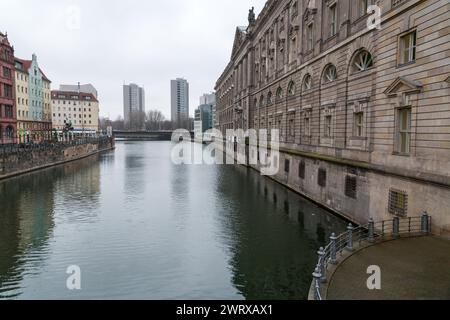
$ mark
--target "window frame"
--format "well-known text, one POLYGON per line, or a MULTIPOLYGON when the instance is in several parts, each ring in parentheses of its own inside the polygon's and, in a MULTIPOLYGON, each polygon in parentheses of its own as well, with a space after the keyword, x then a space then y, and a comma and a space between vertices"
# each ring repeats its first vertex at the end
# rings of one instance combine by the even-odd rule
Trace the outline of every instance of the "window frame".
POLYGON ((354 137, 361 138, 365 137, 364 130, 364 111, 358 111, 360 112, 355 112, 354 115, 353 120, 354 118, 354 129, 353 133, 354 137), (356 121, 359 120, 361 121, 356 121), (359 132, 360 130, 360 134, 359 132))
POLYGON ((333 137, 332 122, 333 118, 332 115, 328 114, 324 116, 324 137, 327 138, 331 138, 333 137))
POLYGON ((338 79, 337 69, 335 65, 330 63, 325 68, 323 72, 322 80, 323 84, 330 84, 334 82, 338 79), (333 78, 331 79, 330 75, 333 75, 333 78))
POLYGON ((303 91, 306 92, 310 91, 312 88, 312 77, 309 73, 305 75, 303 79, 302 86, 303 91), (306 86, 307 83, 309 83, 309 86, 306 86))
POLYGON ((412 139, 412 110, 411 106, 404 106, 406 107, 397 108, 397 121, 396 140, 396 144, 395 153, 401 155, 410 155, 412 147, 411 145, 412 139), (404 123, 403 118, 405 111, 407 116, 406 123, 406 128, 403 127, 404 123), (405 141, 406 145, 403 145, 403 136, 405 137, 405 141))
POLYGON ((351 65, 352 74, 356 74, 367 71, 371 70, 374 66, 374 61, 372 53, 368 50, 364 48, 362 48, 356 52, 352 60, 351 65), (366 59, 360 58, 363 54, 368 54, 365 56, 370 58, 366 59), (360 65, 356 63, 359 57, 359 59, 360 65))
POLYGON ((331 4, 330 4, 328 8, 329 8, 329 20, 328 18, 329 24, 329 36, 330 38, 335 36, 337 33, 337 22, 338 18, 337 13, 337 3, 335 2, 331 4))
POLYGON ((415 63, 415 62, 417 58, 417 29, 413 29, 415 30, 410 30, 404 33, 399 36, 398 65, 398 66, 402 66, 410 64, 415 63), (407 38, 409 41, 410 46, 406 49, 405 42, 407 38), (408 51, 408 56, 407 61, 404 60, 406 51, 408 51), (414 36, 412 39, 410 38, 414 36))

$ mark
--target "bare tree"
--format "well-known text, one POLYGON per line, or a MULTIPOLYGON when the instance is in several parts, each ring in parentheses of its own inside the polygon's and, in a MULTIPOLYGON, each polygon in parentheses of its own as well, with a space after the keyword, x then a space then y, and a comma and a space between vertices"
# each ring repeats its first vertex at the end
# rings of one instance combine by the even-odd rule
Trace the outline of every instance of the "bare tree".
POLYGON ((125 129, 125 125, 124 120, 121 116, 118 116, 112 123, 113 130, 123 130, 125 129))
POLYGON ((161 111, 157 110, 149 110, 146 116, 146 130, 153 131, 158 130, 162 130, 162 126, 165 120, 165 118, 161 111))
POLYGON ((145 130, 145 120, 146 116, 144 112, 133 112, 130 117, 130 122, 131 123, 127 124, 127 129, 130 130, 135 130, 139 131, 141 130, 145 130))

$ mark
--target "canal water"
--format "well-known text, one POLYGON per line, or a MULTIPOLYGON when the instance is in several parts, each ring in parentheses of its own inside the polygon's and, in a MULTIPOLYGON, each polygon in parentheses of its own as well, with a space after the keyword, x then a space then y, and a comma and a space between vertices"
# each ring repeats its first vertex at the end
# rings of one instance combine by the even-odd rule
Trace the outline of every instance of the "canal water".
POLYGON ((0 299, 266 299, 306 299, 311 281, 311 274, 317 261, 316 250, 326 243, 330 233, 344 231, 345 222, 253 170, 238 166, 174 165, 170 159, 172 144, 168 142, 117 142, 116 150, 76 162, 5 181, 0 183, 0 299), (68 266, 77 265, 81 270, 81 290, 67 290, 68 266))

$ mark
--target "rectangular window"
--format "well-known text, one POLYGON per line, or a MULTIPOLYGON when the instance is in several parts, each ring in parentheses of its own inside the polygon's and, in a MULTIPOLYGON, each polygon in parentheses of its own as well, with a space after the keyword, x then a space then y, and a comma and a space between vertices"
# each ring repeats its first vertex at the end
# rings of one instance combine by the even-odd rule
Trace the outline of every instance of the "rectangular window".
POLYGON ((354 176, 346 176, 345 185, 345 195, 350 198, 356 199, 357 197, 357 178, 354 176))
POLYGON ((4 105, 4 112, 5 118, 13 118, 13 107, 8 105, 4 105))
POLYGON ((284 169, 285 173, 289 173, 290 169, 290 160, 286 159, 285 162, 285 167, 284 169))
POLYGON ((326 116, 325 119, 325 137, 332 137, 332 116, 326 116))
POLYGON ((327 173, 325 169, 321 168, 318 171, 318 185, 321 187, 326 187, 326 185, 327 173))
POLYGON ((305 179, 305 173, 306 165, 304 160, 302 160, 299 165, 299 176, 301 179, 305 179))
POLYGON ((400 64, 404 64, 409 63, 415 61, 416 57, 416 30, 405 35, 400 38, 400 64))
POLYGON ((3 77, 9 79, 11 79, 11 70, 9 68, 5 67, 3 67, 3 77))
POLYGON ((336 35, 337 29, 337 8, 336 4, 334 4, 329 7, 330 21, 330 36, 332 36, 336 35))
POLYGON ((389 213, 396 215, 402 216, 403 217, 407 215, 408 207, 408 196, 406 192, 393 189, 391 189, 389 195, 389 206, 388 204, 389 213))
POLYGON ((359 15, 362 16, 366 15, 368 10, 369 2, 369 0, 359 0, 360 6, 360 11, 359 15))
POLYGON ((410 147, 411 137, 411 108, 402 108, 398 110, 398 134, 397 141, 398 145, 397 148, 397 152, 404 154, 409 154, 411 146, 410 147))
POLYGON ((311 135, 310 126, 310 119, 309 117, 305 117, 304 122, 304 132, 305 136, 309 136, 311 135))
POLYGON ((364 114, 363 112, 359 112, 354 114, 354 136, 359 137, 363 137, 364 133, 363 130, 364 118, 364 114))
POLYGON ((307 26, 307 46, 306 46, 308 51, 313 49, 313 23, 312 23, 307 26))
POLYGON ((12 98, 12 86, 5 84, 4 85, 3 92, 3 96, 7 98, 12 98))
POLYGON ((294 119, 290 119, 289 122, 289 135, 292 137, 296 136, 295 135, 294 119))

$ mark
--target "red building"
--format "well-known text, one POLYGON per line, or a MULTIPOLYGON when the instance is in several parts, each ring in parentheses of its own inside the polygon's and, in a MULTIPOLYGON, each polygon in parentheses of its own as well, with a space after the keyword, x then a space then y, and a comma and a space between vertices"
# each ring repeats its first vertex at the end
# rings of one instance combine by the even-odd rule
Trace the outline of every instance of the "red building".
POLYGON ((15 97, 15 78, 14 55, 14 49, 10 44, 6 35, 0 32, 0 144, 11 144, 17 142, 17 121, 15 97))

